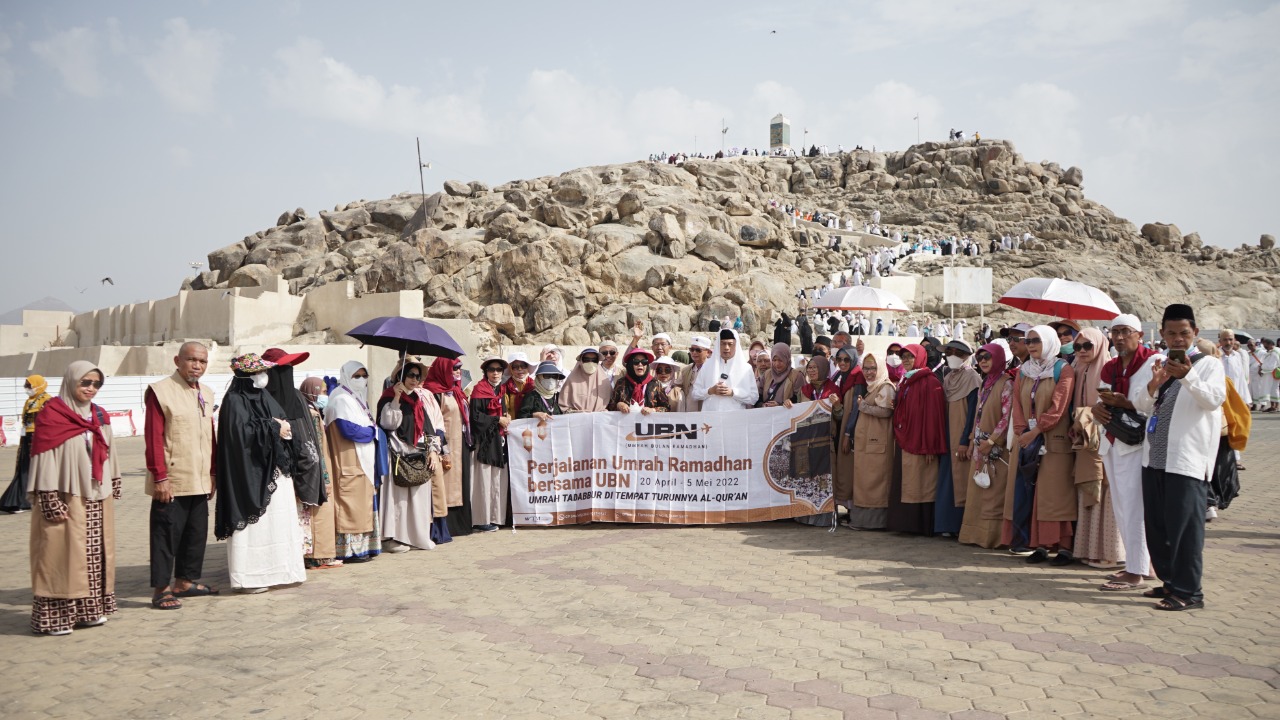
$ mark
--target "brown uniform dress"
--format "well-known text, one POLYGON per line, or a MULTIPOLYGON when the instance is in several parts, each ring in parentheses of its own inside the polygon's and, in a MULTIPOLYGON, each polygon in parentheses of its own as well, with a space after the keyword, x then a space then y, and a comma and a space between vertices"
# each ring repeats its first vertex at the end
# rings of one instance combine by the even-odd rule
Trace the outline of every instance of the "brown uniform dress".
POLYGON ((967 495, 967 481, 972 475, 972 460, 962 459, 956 455, 963 443, 969 443, 971 438, 963 433, 968 420, 968 395, 957 400, 948 401, 948 413, 952 476, 953 500, 955 507, 965 507, 967 495))
POLYGON ((859 394, 866 386, 854 386, 841 399, 841 411, 838 417, 833 408, 832 419, 832 434, 835 439, 832 458, 833 490, 836 505, 851 508, 853 504, 854 455, 840 452, 841 439, 846 418, 859 399, 859 394))
POLYGON ((373 503, 374 489, 373 484, 360 465, 355 443, 342 436, 335 421, 326 428, 326 434, 332 495, 331 500, 334 506, 335 526, 337 533, 348 534, 362 534, 374 531, 373 503))
MULTIPOLYGON (((878 417, 865 410, 860 413, 855 425, 853 444, 853 508, 850 512, 850 523, 852 527, 868 529, 881 529, 886 526, 890 486, 895 464, 896 442, 893 430, 891 412, 883 417, 878 417)), ((895 392, 891 385, 884 385, 878 392, 880 398, 872 398, 876 405, 886 410, 893 404, 895 392)))
POLYGON ((329 560, 334 558, 336 553, 335 514, 335 500, 333 494, 333 467, 328 459, 328 445, 321 415, 316 409, 309 407, 308 410, 320 444, 320 458, 326 501, 318 506, 310 507, 313 542, 312 551, 307 557, 314 560, 329 560))
MULTIPOLYGON (((1035 394, 1035 408, 1031 407, 1033 381, 1020 374, 1017 380, 1013 412, 1015 433, 1022 434, 1028 431, 1030 417, 1037 417, 1037 426, 1044 438, 1045 454, 1041 456, 1036 482, 1030 529, 1031 546, 1035 547, 1072 549, 1072 524, 1077 518, 1078 503, 1073 469, 1075 456, 1068 433, 1070 425, 1069 411, 1074 383, 1074 368, 1065 364, 1056 382, 1052 377, 1041 380, 1035 394)), ((1013 504, 1013 483, 1007 483, 1006 514, 1011 520, 1013 504)))
POLYGON ((985 548, 995 548, 1000 544, 1001 526, 1004 516, 1006 487, 1010 476, 1009 453, 1006 448, 1011 418, 1004 418, 1001 397, 1007 385, 1013 381, 1003 373, 993 386, 984 404, 979 405, 970 447, 977 449, 979 432, 988 435, 993 447, 1003 449, 1002 459, 985 461, 982 466, 973 465, 967 480, 967 491, 965 509, 959 542, 985 548), (984 469, 989 473, 990 483, 988 488, 980 488, 973 482, 972 475, 984 469), (1004 429, 997 434, 995 430, 1002 420, 1006 421, 1004 429))

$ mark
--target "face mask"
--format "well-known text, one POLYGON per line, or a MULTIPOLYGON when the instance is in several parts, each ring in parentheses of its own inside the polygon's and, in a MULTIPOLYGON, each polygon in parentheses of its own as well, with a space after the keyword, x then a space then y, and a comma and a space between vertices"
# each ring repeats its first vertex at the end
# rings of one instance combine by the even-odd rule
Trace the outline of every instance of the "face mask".
POLYGON ((1060 348, 1059 353, 1060 356, 1065 357, 1073 353, 1073 347, 1064 346, 1060 348))
POLYGON ((27 397, 31 397, 35 396, 36 392, 34 389, 28 389, 25 390, 27 397))
POLYGON ((327 407, 328 399, 328 395, 324 395, 318 397, 315 402, 317 409, 323 411, 327 407))
POLYGON ((559 391, 560 387, 560 379, 553 377, 538 377, 535 382, 538 389, 539 393, 548 396, 552 395, 559 391))
POLYGON ((889 355, 886 359, 886 364, 890 367, 899 367, 902 363, 901 358, 895 355, 889 355))
POLYGON ((352 393, 361 398, 367 395, 367 378, 353 378, 348 386, 352 393))
POLYGON ((254 388, 261 390, 267 387, 269 382, 269 377, 264 371, 253 375, 252 381, 254 388))
POLYGON ((597 372, 599 368, 599 364, 594 362, 584 362, 581 366, 584 373, 589 376, 593 375, 597 372))
POLYGON ((961 368, 964 363, 964 359, 956 356, 949 356, 946 360, 948 367, 953 370, 961 368))

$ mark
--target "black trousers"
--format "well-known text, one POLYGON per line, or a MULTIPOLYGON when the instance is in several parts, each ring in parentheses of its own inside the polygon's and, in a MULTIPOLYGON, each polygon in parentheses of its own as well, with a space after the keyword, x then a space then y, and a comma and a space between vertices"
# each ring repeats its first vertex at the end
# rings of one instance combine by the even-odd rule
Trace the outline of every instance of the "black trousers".
POLYGON ((208 531, 209 508, 207 495, 198 495, 175 497, 169 504, 152 500, 150 515, 150 564, 151 586, 156 589, 168 586, 173 577, 193 581, 201 578, 208 531))
POLYGON ((1146 540, 1155 572, 1167 591, 1182 600, 1202 601, 1203 552, 1208 489, 1208 483, 1203 480, 1145 467, 1142 471, 1142 483, 1146 540))

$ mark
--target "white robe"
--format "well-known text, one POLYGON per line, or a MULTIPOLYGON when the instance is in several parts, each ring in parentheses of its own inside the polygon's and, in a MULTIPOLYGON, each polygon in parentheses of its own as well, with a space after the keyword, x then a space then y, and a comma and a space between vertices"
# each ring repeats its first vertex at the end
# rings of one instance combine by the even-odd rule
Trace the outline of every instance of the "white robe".
POLYGON ((1224 354, 1221 358, 1225 374, 1232 382, 1245 404, 1253 404, 1252 395, 1248 380, 1248 361, 1246 355, 1243 351, 1236 351, 1230 354, 1224 354))
POLYGON ((227 541, 228 570, 232 588, 263 588, 305 582, 306 576, 303 554, 303 532, 299 519, 292 478, 282 474, 276 478, 276 489, 261 517, 241 530, 235 531, 227 541))
POLYGON ((1274 348, 1269 352, 1264 354, 1261 360, 1262 375, 1260 382, 1261 396, 1259 400, 1263 402, 1273 403, 1280 402, 1280 381, 1274 377, 1274 372, 1280 365, 1280 348, 1274 348))
POLYGON ((754 407, 759 395, 759 390, 747 354, 747 349, 743 348, 736 332, 732 331, 736 342, 735 355, 727 361, 721 358, 718 340, 711 359, 705 362, 698 374, 691 393, 694 400, 702 401, 702 412, 711 412, 742 409, 754 407), (710 395, 708 391, 723 379, 733 390, 733 396, 710 395))

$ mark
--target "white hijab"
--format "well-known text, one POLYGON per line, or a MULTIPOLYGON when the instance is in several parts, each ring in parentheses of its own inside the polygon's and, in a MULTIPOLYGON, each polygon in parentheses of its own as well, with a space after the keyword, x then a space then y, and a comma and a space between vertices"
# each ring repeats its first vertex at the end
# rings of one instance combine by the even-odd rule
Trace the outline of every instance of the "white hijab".
MULTIPOLYGON (((339 384, 329 395, 329 400, 325 410, 325 424, 330 424, 339 419, 363 427, 376 428, 372 416, 364 398, 359 398, 351 392, 350 385, 355 373, 361 370, 367 370, 363 364, 355 360, 345 363, 341 368, 339 374, 339 384)), ((362 470, 372 484, 376 479, 375 442, 355 443, 358 460, 362 470)))
POLYGON ((735 341, 736 348, 734 356, 727 360, 721 359, 718 333, 712 357, 704 363, 694 384, 693 393, 695 397, 707 396, 702 406, 702 411, 721 411, 742 409, 752 407, 757 401, 759 393, 754 372, 749 360, 747 350, 742 347, 738 333, 730 329, 735 341), (726 383, 734 389, 734 396, 728 397, 708 394, 709 389, 721 381, 721 375, 727 375, 726 383))
POLYGON ((1020 373, 1033 380, 1038 379, 1052 379, 1061 344, 1054 328, 1046 325, 1039 325, 1032 328, 1027 334, 1028 339, 1033 331, 1041 341, 1041 360, 1030 357, 1020 365, 1020 373))

